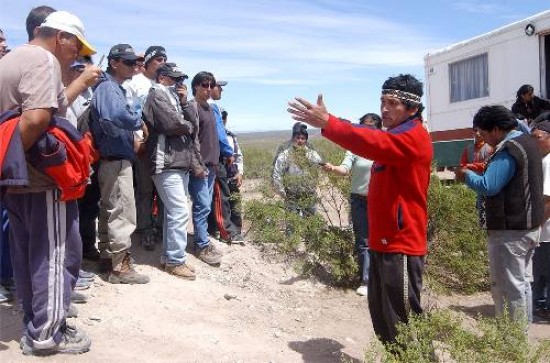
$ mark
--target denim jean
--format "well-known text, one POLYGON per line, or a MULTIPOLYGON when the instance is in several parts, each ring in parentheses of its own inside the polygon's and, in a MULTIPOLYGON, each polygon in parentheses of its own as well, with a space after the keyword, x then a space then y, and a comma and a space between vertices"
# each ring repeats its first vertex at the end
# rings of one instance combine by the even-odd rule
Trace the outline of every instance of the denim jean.
POLYGON ((351 199, 350 203, 351 209, 351 214, 353 229, 355 240, 355 245, 358 261, 360 276, 362 285, 368 285, 369 268, 370 264, 368 244, 368 229, 367 206, 367 197, 359 194, 351 194, 351 199))
POLYGON ((192 210, 192 214, 194 229, 194 241, 197 248, 200 249, 207 247, 209 244, 208 229, 208 223, 207 219, 209 214, 210 214, 214 183, 216 174, 214 167, 209 167, 209 173, 207 178, 198 178, 193 175, 189 175, 189 194, 192 200, 193 205, 192 210))
POLYGON ((161 263, 179 265, 185 263, 186 256, 185 252, 187 245, 187 227, 189 219, 188 198, 189 172, 176 169, 168 169, 159 174, 152 176, 157 192, 164 204, 163 233, 163 251, 161 257, 161 263))
POLYGON ((488 230, 488 250, 492 296, 495 304, 495 311, 497 316, 502 316, 506 307, 511 319, 518 320, 527 318, 529 322, 532 321, 532 294, 530 284, 532 277, 532 257, 539 240, 540 228, 532 230, 488 230))

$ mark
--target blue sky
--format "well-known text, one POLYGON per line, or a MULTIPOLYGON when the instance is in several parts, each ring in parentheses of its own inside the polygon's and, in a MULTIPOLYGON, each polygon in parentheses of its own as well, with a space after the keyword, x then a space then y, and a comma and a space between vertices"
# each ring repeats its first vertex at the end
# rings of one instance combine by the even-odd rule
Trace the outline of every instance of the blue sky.
POLYGON ((229 111, 229 127, 235 131, 257 131, 290 129, 293 122, 286 111, 288 101, 296 95, 314 99, 319 92, 323 93, 328 108, 333 114, 353 120, 368 112, 379 112, 380 86, 387 77, 401 73, 410 73, 424 79, 423 57, 429 52, 521 19, 550 8, 548 1, 518 0, 401 1, 295 0, 221 0, 199 1, 176 0, 148 1, 127 0, 53 1, 46 3, 22 0, 0 0, 0 23, 11 49, 26 41, 24 22, 29 10, 35 6, 47 4, 57 9, 73 12, 83 20, 89 41, 99 50, 96 61, 116 43, 129 43, 140 53, 150 45, 164 45, 170 61, 175 62, 191 77, 199 71, 208 70, 227 82, 220 104, 229 111))

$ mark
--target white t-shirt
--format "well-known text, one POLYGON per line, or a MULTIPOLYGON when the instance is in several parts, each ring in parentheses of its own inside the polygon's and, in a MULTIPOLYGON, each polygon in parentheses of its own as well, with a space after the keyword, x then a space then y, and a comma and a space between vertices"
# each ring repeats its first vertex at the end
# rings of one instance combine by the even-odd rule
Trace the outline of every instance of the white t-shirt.
MULTIPOLYGON (((122 84, 122 86, 126 91, 126 97, 127 101, 131 108, 140 114, 142 113, 143 106, 150 91, 155 84, 156 83, 141 73, 132 77, 132 79, 127 81, 122 84)), ((134 131, 134 135, 139 139, 143 139, 143 130, 138 130, 134 131)))
MULTIPOLYGON (((543 194, 545 198, 550 196, 550 153, 542 159, 543 179, 543 194)), ((550 242, 550 219, 544 222, 541 228, 540 242, 550 242)))

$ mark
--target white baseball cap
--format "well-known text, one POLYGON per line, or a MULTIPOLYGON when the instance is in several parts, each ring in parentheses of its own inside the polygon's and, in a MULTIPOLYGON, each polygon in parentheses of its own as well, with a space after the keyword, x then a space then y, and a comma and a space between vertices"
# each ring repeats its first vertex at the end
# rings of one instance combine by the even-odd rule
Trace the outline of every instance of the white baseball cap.
POLYGON ((96 51, 85 38, 85 30, 82 21, 76 16, 71 13, 64 11, 55 11, 48 16, 40 26, 60 30, 75 35, 82 44, 82 48, 80 52, 80 56, 90 56, 96 53, 96 51))

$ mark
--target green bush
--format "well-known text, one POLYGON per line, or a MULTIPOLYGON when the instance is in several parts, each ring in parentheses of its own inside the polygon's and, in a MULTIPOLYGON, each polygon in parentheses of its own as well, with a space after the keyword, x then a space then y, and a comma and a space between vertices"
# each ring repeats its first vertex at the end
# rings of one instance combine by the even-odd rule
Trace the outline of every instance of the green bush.
POLYGON ((513 322, 506 316, 499 318, 486 318, 478 317, 476 326, 472 328, 466 328, 463 320, 455 314, 448 310, 437 310, 423 315, 412 316, 408 324, 399 324, 396 344, 388 344, 385 348, 379 341, 373 341, 371 345, 367 350, 365 357, 365 362, 428 362, 441 361, 490 363, 497 362, 549 362, 550 342, 546 341, 530 345, 522 323, 513 322))
POLYGON ((428 227, 429 249, 427 260, 426 271, 429 281, 434 285, 456 293, 472 293, 485 290, 489 287, 486 241, 486 232, 479 227, 477 211, 475 207, 476 199, 475 193, 465 186, 460 184, 445 185, 435 176, 431 178, 428 200, 429 223, 428 227))

